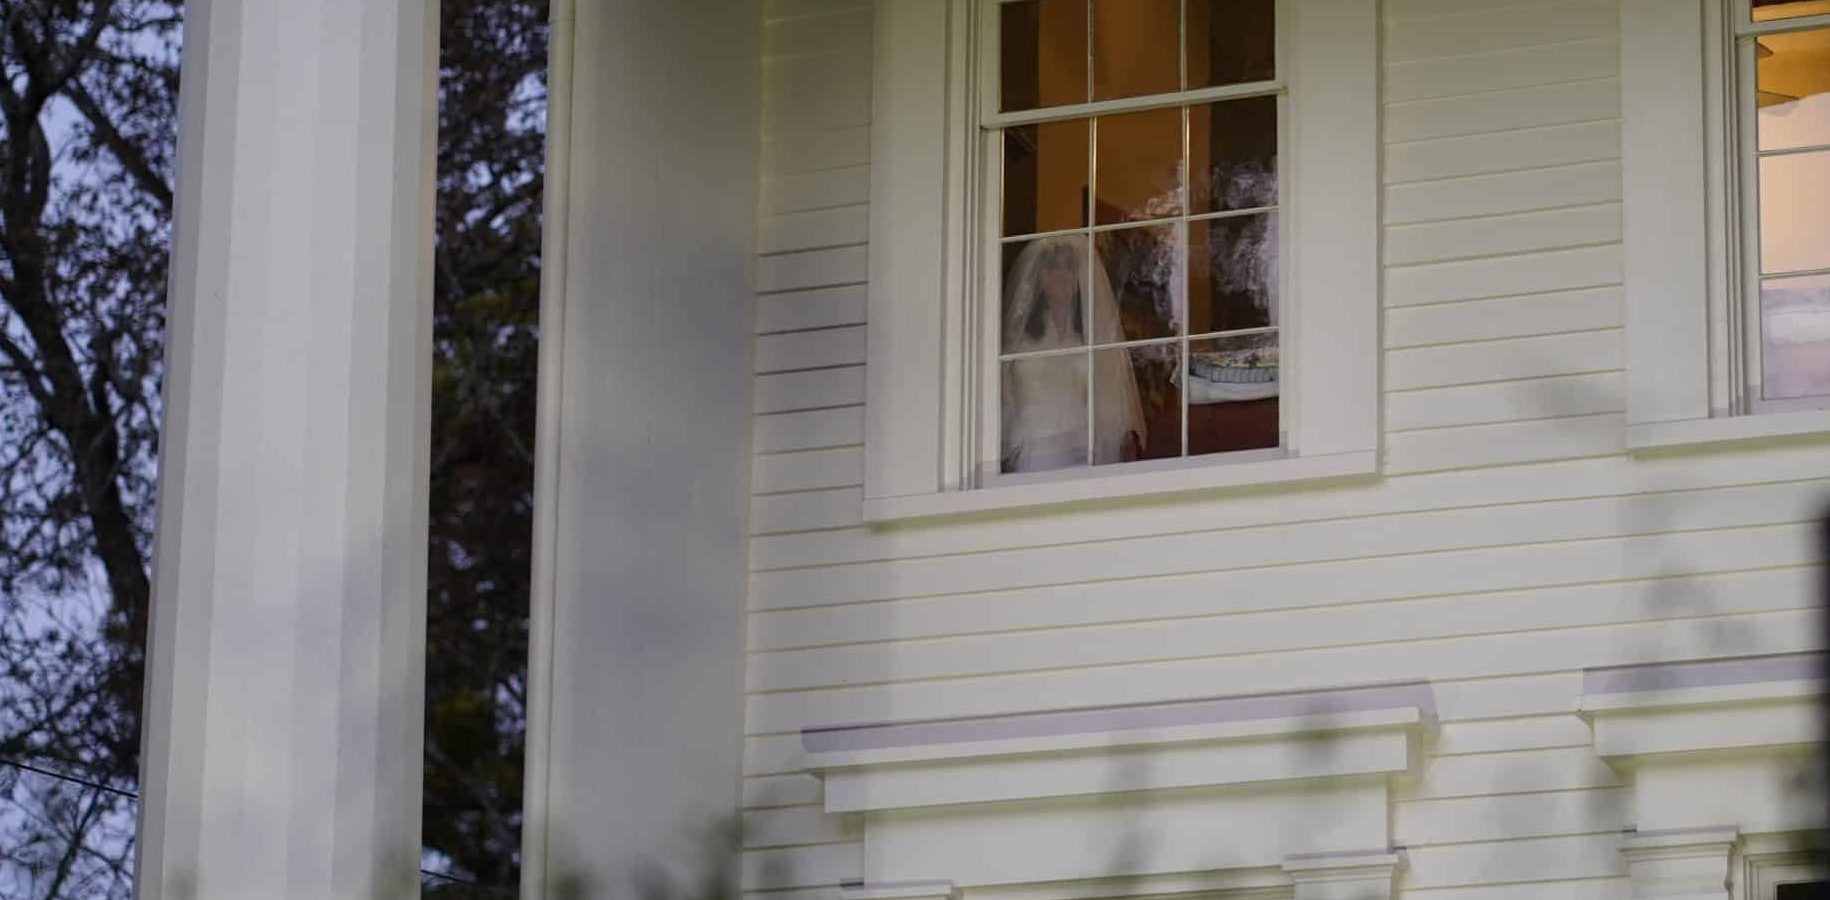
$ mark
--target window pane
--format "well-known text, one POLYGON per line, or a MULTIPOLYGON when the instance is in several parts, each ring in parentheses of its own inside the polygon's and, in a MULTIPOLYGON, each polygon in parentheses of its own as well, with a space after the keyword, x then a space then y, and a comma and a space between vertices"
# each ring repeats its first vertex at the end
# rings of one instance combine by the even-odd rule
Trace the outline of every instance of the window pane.
POLYGON ((1274 0, 1187 0, 1187 50, 1188 88, 1194 88, 1267 80, 1275 78, 1275 31, 1274 0))
POLYGON ((1103 464, 1181 456, 1181 394, 1178 382, 1180 342, 1094 351, 1094 464, 1103 464))
POLYGON ((1777 885, 1776 900, 1823 900, 1830 897, 1830 882, 1818 881, 1799 882, 1777 885))
POLYGON ((1094 238, 1098 256, 1093 307, 1093 335, 1095 344, 1176 336, 1180 333, 1180 316, 1177 302, 1182 280, 1182 255, 1175 225, 1101 231, 1094 238))
POLYGON ((1011 111, 1083 102, 1087 99, 1087 35, 1086 0, 1023 0, 1003 5, 1000 10, 1000 79, 1001 109, 1011 111))
POLYGON ((1003 301, 1001 321, 1001 351, 1008 354, 1057 349, 1085 345, 1085 284, 1087 276, 1086 235, 1065 235, 1003 245, 1003 301))
POLYGON ((1814 29, 1808 31, 1761 36, 1756 42, 1758 102, 1758 141, 1761 151, 1830 144, 1830 29, 1814 29))
POLYGON ((1764 21, 1830 13, 1830 0, 1752 0, 1752 16, 1755 21, 1764 21))
POLYGON ((1278 323, 1278 230, 1276 213, 1265 213, 1189 222, 1189 328, 1191 334, 1258 328, 1278 323))
POLYGON ((1762 349, 1762 399, 1774 400, 1830 394, 1830 276, 1819 275, 1796 278, 1766 280, 1761 287, 1762 349))
POLYGON ((1279 445, 1278 396, 1278 335, 1276 331, 1189 341, 1188 422, 1188 451, 1190 455, 1275 447, 1279 445))
POLYGON ((1080 119, 1009 128, 1004 133, 1003 234, 1015 235, 1084 227, 1086 222, 1090 129, 1089 120, 1080 119))
POLYGON ((1096 186, 1095 221, 1102 225, 1180 215, 1183 208, 1182 109, 1168 108, 1096 118, 1096 186))
POLYGON ((1061 355, 1022 358, 1002 363, 1001 406, 1001 472, 1034 472, 1087 465, 1088 428, 1087 389, 1087 361, 1084 352, 1061 355))
POLYGON ((1193 214, 1269 206, 1277 203, 1277 98, 1266 96, 1189 107, 1189 144, 1192 163, 1190 199, 1193 214))
POLYGON ((1100 100, 1177 91, 1180 83, 1178 46, 1180 42, 1179 0, 1094 0, 1093 53, 1093 99, 1100 100))
POLYGON ((1761 273, 1784 273, 1830 266, 1830 150, 1761 158, 1759 166, 1761 273))

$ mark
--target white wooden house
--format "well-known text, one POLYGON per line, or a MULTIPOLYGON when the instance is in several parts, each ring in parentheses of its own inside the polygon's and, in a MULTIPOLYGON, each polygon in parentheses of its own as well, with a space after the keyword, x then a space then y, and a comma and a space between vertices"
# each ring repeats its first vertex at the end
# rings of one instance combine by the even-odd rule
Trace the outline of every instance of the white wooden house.
MULTIPOLYGON (((640 872, 681 872, 705 827, 741 815, 741 888, 755 900, 1234 898, 1494 900, 1647 896, 1776 900, 1813 877, 1800 837, 1819 824, 1819 535, 1830 479, 1830 2, 1811 0, 574 0, 555 4, 525 896, 620 895, 640 872)), ((145 897, 358 897, 411 893, 417 844, 434 4, 215 0, 191 4, 141 869, 145 897)))

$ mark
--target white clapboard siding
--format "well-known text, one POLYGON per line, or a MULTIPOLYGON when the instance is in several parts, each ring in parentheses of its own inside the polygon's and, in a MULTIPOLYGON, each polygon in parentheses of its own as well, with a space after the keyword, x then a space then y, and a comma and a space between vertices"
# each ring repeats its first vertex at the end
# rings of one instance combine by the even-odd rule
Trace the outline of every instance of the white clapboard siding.
POLYGON ((1604 159, 1513 171, 1504 171, 1390 185, 1383 192, 1382 220, 1389 225, 1457 219, 1620 201, 1622 189, 1619 161, 1604 159))
POLYGON ((764 218, 759 224, 759 252, 769 254, 863 244, 867 231, 867 206, 857 205, 788 213, 764 218))
POLYGON ((1618 12, 1612 4, 1580 0, 1558 0, 1554 2, 1526 3, 1440 15, 1409 18, 1385 30, 1385 60, 1389 63, 1401 63, 1423 59, 1458 56, 1612 36, 1618 29, 1618 12))
POLYGON ((755 413, 774 413, 861 404, 864 398, 864 372, 862 366, 843 367, 757 376, 755 383, 754 408, 755 413))
POLYGON ((1281 612, 1130 623, 1103 627, 991 634, 929 640, 752 654, 748 668, 749 689, 768 691, 1000 673, 1051 668, 1089 667, 1153 660, 1251 654, 1374 643, 1414 641, 1464 635, 1583 627, 1651 619, 1719 615, 1793 608, 1811 591, 1817 573, 1803 567, 1624 584, 1606 583, 1481 595, 1457 595, 1342 608, 1332 606, 1281 612))
POLYGON ((813 171, 767 175, 761 181, 759 208, 761 215, 773 215, 797 211, 865 204, 869 198, 870 171, 868 164, 837 168, 822 168, 813 171))
POLYGON ((1617 788, 1598 789, 1408 801, 1396 803, 1393 820, 1393 841, 1408 847, 1427 845, 1612 832, 1618 833, 1628 825, 1627 792, 1617 788))
POLYGON ((861 448, 848 447, 805 452, 759 455, 754 458, 752 470, 752 492, 760 494, 862 485, 863 461, 861 448))
MULTIPOLYGON (((1604 121, 1561 125, 1388 145, 1384 151, 1383 177, 1386 184, 1403 184, 1618 160, 1620 153, 1620 132, 1618 122, 1604 121)), ((1412 201, 1411 217, 1439 193, 1413 192, 1410 198, 1399 194, 1395 199, 1412 201)), ((1395 195, 1387 192, 1388 206, 1395 195)), ((1393 221, 1388 209, 1387 221, 1393 221)))
MULTIPOLYGON (((1387 267, 1384 276, 1385 299, 1389 307, 1468 300, 1616 284, 1621 281, 1621 255, 1618 243, 1594 246, 1428 264, 1387 267)), ((1478 228, 1480 223, 1469 223, 1470 227, 1478 228)))
POLYGON ((1406 799, 1425 800, 1619 787, 1623 782, 1620 775, 1596 755, 1589 746, 1524 750, 1462 756, 1436 756, 1425 762, 1421 775, 1405 794, 1406 799))
POLYGON ((1621 205, 1611 203, 1586 207, 1489 217, 1480 219, 1393 227, 1386 229, 1382 251, 1385 264, 1392 266, 1426 263, 1617 242, 1621 236, 1621 205))
MULTIPOLYGON (((760 651, 1050 628, 1068 628, 1147 619, 1180 619, 1206 615, 1258 613, 1322 603, 1370 603, 1441 593, 1467 594, 1806 565, 1815 559, 1812 524, 1794 524, 1658 534, 1632 538, 1578 540, 1392 556, 1369 560, 1334 560, 1304 565, 1271 566, 1174 577, 922 598, 753 613, 750 626, 751 648, 760 651)), ((1545 710, 1495 703, 1494 715, 1545 710)))
POLYGON ((805 772, 800 729, 1422 680, 1431 682, 1438 726, 1414 775, 1393 781, 1392 828, 1407 860, 1399 882, 1408 900, 1604 900, 1628 892, 1618 841, 1629 821, 1626 780, 1595 755, 1588 726, 1576 713, 1585 667, 1815 648, 1816 515, 1830 499, 1830 455, 1814 444, 1724 447, 1705 453, 1632 456, 1624 452, 1618 9, 1586 0, 1385 0, 1382 56, 1382 472, 1375 478, 1295 489, 1272 487, 887 525, 862 523, 863 360, 869 220, 872 6, 867 0, 766 0, 762 103, 747 674, 743 888, 756 900, 839 900, 839 883, 864 875, 860 818, 823 813, 821 782, 805 772))
POLYGON ((1604 287, 1389 309, 1385 315, 1384 341, 1387 349, 1554 334, 1618 327, 1622 324, 1622 295, 1619 287, 1604 287))
POLYGON ((1384 89, 1386 101, 1395 104, 1404 102, 1612 77, 1618 74, 1618 58, 1616 40, 1612 36, 1542 46, 1526 47, 1394 64, 1386 67, 1384 89))
POLYGON ((755 416, 753 423, 754 452, 767 453, 857 445, 862 443, 863 433, 862 406, 842 406, 802 411, 787 412, 755 416))
POLYGON ((1619 372, 1602 373, 1515 381, 1503 381, 1392 393, 1386 397, 1386 427, 1392 432, 1539 419, 1562 418, 1600 413, 1616 413, 1624 410, 1624 382, 1619 372))
POLYGON ((796 492, 752 498, 751 529, 754 534, 806 531, 856 526, 861 520, 862 491, 857 487, 796 492))
POLYGON ((838 328, 763 335, 756 339, 754 369, 758 374, 848 365, 864 364, 864 329, 860 326, 843 326, 838 328))
POLYGON ((1623 361, 1623 336, 1618 328, 1577 333, 1429 346, 1386 351, 1384 368, 1387 390, 1400 391, 1529 378, 1543 378, 1619 370, 1623 361))
MULTIPOLYGON (((1399 885, 1407 897, 1417 888, 1529 882, 1548 882, 1585 878, 1625 878, 1627 865, 1618 848, 1622 835, 1614 833, 1410 848, 1406 855, 1407 866, 1399 874, 1399 885)), ((1563 897, 1558 884, 1536 885, 1537 897, 1563 897)))
POLYGON ((813 290, 773 293, 758 297, 757 331, 764 334, 777 332, 855 324, 864 322, 865 288, 861 285, 849 285, 813 290))
POLYGON ((1618 80, 1611 77, 1540 86, 1521 87, 1441 98, 1414 100, 1387 106, 1385 119, 1386 139, 1396 143, 1515 130, 1618 118, 1620 97, 1618 80))
POLYGON ((1701 455, 1603 459, 1501 467, 1473 472, 1448 472, 1333 485, 1326 489, 1223 497, 1175 504, 1172 516, 1153 504, 1097 508, 1067 507, 1043 516, 965 518, 942 527, 864 528, 816 536, 788 536, 752 541, 753 565, 759 569, 971 553, 1069 543, 1088 544, 1171 533, 1240 528, 1308 521, 1666 491, 1683 491, 1757 483, 1806 480, 1830 476, 1830 463, 1820 447, 1799 444, 1760 449, 1728 448, 1701 455))

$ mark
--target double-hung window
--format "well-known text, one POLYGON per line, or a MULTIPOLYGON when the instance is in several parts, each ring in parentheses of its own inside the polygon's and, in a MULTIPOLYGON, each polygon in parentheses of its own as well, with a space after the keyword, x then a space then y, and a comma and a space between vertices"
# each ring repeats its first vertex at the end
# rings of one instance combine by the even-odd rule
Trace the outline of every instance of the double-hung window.
POLYGON ((980 146, 985 172, 986 251, 979 300, 988 366, 996 367, 981 379, 981 484, 1098 467, 1242 451, 1279 451, 1280 334, 1279 121, 1284 94, 1277 70, 1275 0, 1014 0, 985 6, 983 34, 995 34, 996 78, 983 79, 980 146))
POLYGON ((1830 431, 1830 0, 1622 0, 1621 61, 1630 443, 1643 448, 1830 431))
POLYGON ((1378 467, 1378 21, 1376 0, 877 0, 873 92, 866 409, 865 516, 874 520, 1373 473, 1378 467))

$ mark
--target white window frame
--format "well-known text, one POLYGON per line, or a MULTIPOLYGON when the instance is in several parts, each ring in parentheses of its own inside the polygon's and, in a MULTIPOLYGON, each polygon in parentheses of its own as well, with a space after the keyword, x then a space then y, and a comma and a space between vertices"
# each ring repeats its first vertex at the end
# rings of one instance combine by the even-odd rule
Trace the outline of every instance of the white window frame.
MULTIPOLYGON (((1757 848, 1750 847, 1743 851, 1743 876, 1738 900, 1776 900, 1779 885, 1824 880, 1828 877, 1821 867, 1812 864, 1809 854, 1800 852, 1757 852, 1757 848)), ((1803 843, 1804 836, 1795 836, 1795 843, 1803 843)))
POLYGON ((1621 55, 1624 272, 1627 332, 1627 444, 1643 452, 1697 444, 1740 442, 1830 432, 1830 411, 1812 403, 1752 401, 1751 367, 1758 359, 1758 205, 1751 140, 1755 109, 1737 95, 1752 92, 1754 34, 1830 23, 1830 15, 1749 25, 1749 0, 1621 0, 1621 55))
POLYGON ((988 97, 996 50, 986 46, 981 17, 998 0, 880 0, 876 3, 867 345, 865 519, 876 522, 1076 501, 1147 496, 1242 485, 1371 475, 1379 471, 1379 282, 1378 14, 1376 0, 1279 0, 1277 50, 1285 113, 1280 120, 1280 266, 1284 269, 1281 330, 1281 452, 1258 451, 1075 469, 1072 477, 985 486, 980 476, 986 341, 993 336, 980 302, 985 254, 997 232, 978 193, 994 180, 977 145, 982 142, 979 105, 988 97))

